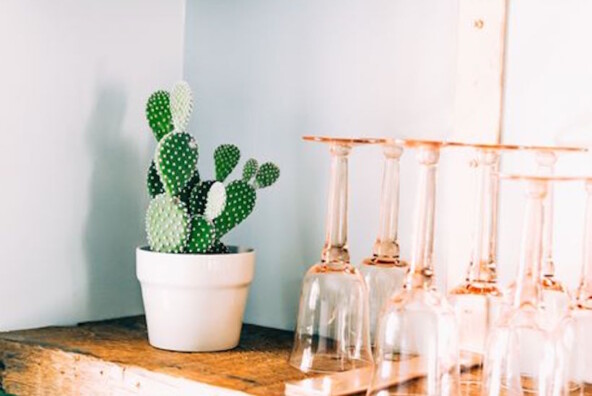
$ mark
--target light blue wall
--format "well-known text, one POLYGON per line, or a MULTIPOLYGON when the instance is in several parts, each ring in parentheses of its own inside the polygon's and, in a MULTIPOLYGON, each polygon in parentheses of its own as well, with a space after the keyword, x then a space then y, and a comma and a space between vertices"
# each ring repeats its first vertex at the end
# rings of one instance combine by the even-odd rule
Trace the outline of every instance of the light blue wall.
MULTIPOLYGON (((327 148, 300 141, 303 134, 350 135, 411 135, 429 137, 443 136, 450 131, 453 101, 456 19, 455 2, 438 0, 381 0, 377 1, 327 0, 290 1, 286 0, 187 0, 184 74, 195 92, 197 105, 190 129, 200 142, 201 169, 211 174, 211 153, 218 144, 230 142, 241 147, 245 159, 254 155, 257 159, 277 161, 282 169, 281 181, 270 190, 260 191, 254 214, 227 238, 227 242, 253 246, 257 251, 257 271, 246 314, 246 322, 290 329, 294 325, 301 279, 306 269, 318 259, 323 240, 328 158, 327 148)), ((350 241, 353 261, 358 262, 370 252, 377 225, 381 155, 377 148, 360 148, 353 151, 351 164, 350 241)), ((413 157, 404 158, 401 239, 404 255, 409 250, 414 184, 413 157)))

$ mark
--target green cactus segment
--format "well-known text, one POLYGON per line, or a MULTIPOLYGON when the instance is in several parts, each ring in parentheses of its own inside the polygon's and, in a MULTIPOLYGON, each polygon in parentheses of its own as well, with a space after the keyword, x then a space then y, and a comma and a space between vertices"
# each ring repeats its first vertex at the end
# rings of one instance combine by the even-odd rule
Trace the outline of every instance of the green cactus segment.
POLYGON ((216 179, 222 183, 234 169, 237 165, 240 159, 240 150, 234 145, 228 144, 224 144, 219 146, 214 153, 215 166, 216 174, 216 179))
POLYGON ((158 145, 156 150, 155 161, 158 173, 164 186, 166 192, 172 196, 177 196, 192 178, 195 171, 198 158, 198 147, 196 141, 188 133, 179 133, 175 132, 168 135, 163 138, 158 145))
POLYGON ((160 194, 164 193, 164 187, 162 184, 155 165, 153 161, 152 161, 148 171, 147 180, 147 185, 149 196, 153 198, 160 194))
POLYGON ((218 239, 224 235, 247 218, 254 208, 256 199, 256 193, 253 187, 241 180, 237 180, 229 184, 226 188, 226 205, 220 216, 217 217, 214 221, 216 228, 218 239))
POLYGON ((146 216, 146 228, 150 247, 154 252, 179 253, 183 252, 190 232, 190 218, 186 206, 177 197, 171 197, 166 194, 162 194, 151 200, 146 216))
POLYGON ((207 253, 210 254, 226 254, 230 252, 228 248, 228 247, 218 240, 214 242, 212 246, 208 249, 207 253))
POLYGON ((170 109, 175 130, 178 131, 186 131, 193 108, 193 98, 190 86, 187 82, 181 81, 174 85, 171 91, 170 98, 170 109))
POLYGON ((207 195, 207 200, 204 212, 204 217, 211 221, 218 217, 224 209, 226 204, 226 189, 223 183, 219 182, 215 182, 210 188, 207 195))
POLYGON ((149 97, 146 108, 146 115, 150 126, 158 142, 159 141, 174 129, 170 107, 170 102, 169 93, 165 91, 156 91, 149 97))
POLYGON ((280 171, 278 166, 273 163, 269 162, 261 165, 255 177, 255 188, 263 188, 273 185, 280 175, 280 171))
POLYGON ((190 205, 191 199, 190 199, 192 191, 196 186, 200 184, 200 176, 198 170, 196 169, 193 176, 181 191, 179 194, 179 198, 188 206, 190 215, 192 215, 190 205))
POLYGON ((211 180, 203 181, 197 185, 192 189, 191 194, 189 200, 189 210, 192 216, 204 215, 207 204, 208 197, 208 193, 211 187, 217 181, 211 180))
POLYGON ((247 160, 243 168, 243 178, 242 176, 243 181, 247 182, 248 183, 253 177, 257 173, 258 167, 258 163, 256 159, 252 158, 248 160, 247 160))
POLYGON ((201 216, 196 216, 191 219, 191 230, 189 240, 187 244, 187 252, 192 253, 206 253, 213 245, 216 239, 216 234, 214 226, 212 222, 201 216))

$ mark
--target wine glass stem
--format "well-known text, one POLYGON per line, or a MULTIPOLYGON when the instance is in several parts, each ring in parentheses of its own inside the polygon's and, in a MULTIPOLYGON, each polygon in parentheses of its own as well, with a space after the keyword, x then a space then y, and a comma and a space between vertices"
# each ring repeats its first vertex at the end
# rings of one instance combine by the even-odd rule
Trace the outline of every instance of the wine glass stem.
POLYGON ((540 276, 541 266, 541 261, 543 229, 543 201, 547 192, 547 181, 528 181, 526 195, 527 201, 524 226, 522 234, 522 241, 516 293, 514 297, 514 307, 518 307, 526 303, 533 305, 537 305, 540 300, 540 284, 538 280, 540 276))
MULTIPOLYGON (((554 191, 553 186, 551 183, 548 187, 547 194, 543 204, 544 210, 543 219, 543 228, 542 259, 543 265, 541 275, 544 276, 554 276, 553 247, 553 241, 554 191)), ((555 153, 543 151, 536 153, 536 159, 538 166, 538 173, 542 176, 553 176, 557 157, 555 153)))
POLYGON ((590 290, 592 292, 592 181, 586 181, 586 194, 585 225, 583 248, 583 262, 581 278, 579 290, 582 291, 588 291, 585 294, 587 299, 590 290))
POLYGON ((406 284, 409 287, 431 287, 433 280, 433 243, 436 182, 435 178, 439 154, 439 148, 435 147, 425 146, 419 148, 418 159, 420 166, 420 177, 418 189, 418 204, 415 215, 416 220, 413 247, 409 272, 406 284))
POLYGON ((332 144, 330 149, 331 157, 331 169, 327 216, 326 223, 326 238, 321 258, 322 263, 334 267, 339 267, 349 262, 349 254, 347 244, 348 184, 348 156, 352 147, 346 145, 336 144, 332 144))
POLYGON ((384 165, 380 203, 379 230, 377 238, 373 248, 373 254, 376 258, 389 260, 397 260, 399 256, 398 231, 399 191, 400 157, 403 151, 401 147, 389 144, 384 146, 384 165))
POLYGON ((498 179, 496 175, 499 157, 498 153, 494 151, 482 150, 478 150, 476 161, 476 196, 477 198, 474 215, 473 242, 472 258, 467 280, 470 282, 496 282, 496 268, 495 264, 496 244, 497 205, 498 189, 498 179))

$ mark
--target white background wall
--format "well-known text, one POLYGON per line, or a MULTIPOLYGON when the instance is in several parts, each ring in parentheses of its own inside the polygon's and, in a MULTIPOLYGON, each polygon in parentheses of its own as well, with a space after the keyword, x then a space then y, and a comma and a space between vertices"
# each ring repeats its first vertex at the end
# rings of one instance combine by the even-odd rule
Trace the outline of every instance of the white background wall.
MULTIPOLYGON (((293 328, 301 276, 318 259, 323 240, 328 161, 327 148, 300 141, 302 134, 415 136, 441 139, 451 134, 454 93, 456 30, 456 1, 452 0, 340 0, 273 1, 161 0, 123 2, 0 0, 0 129, 3 138, 0 147, 0 230, 2 297, 0 329, 37 326, 140 313, 142 307, 134 271, 134 247, 144 241, 143 218, 146 203, 144 172, 154 147, 144 117, 144 103, 151 90, 168 87, 184 73, 196 93, 197 107, 190 128, 201 144, 201 172, 211 172, 211 153, 218 144, 232 142, 242 147, 244 157, 278 161, 282 169, 281 181, 271 190, 261 191, 255 213, 226 240, 255 247, 258 253, 257 270, 245 321, 284 328, 293 328)), ((592 27, 586 21, 592 5, 584 0, 521 0, 511 2, 504 141, 543 144, 591 141, 592 55, 586 50, 592 27)), ((353 261, 358 263, 371 249, 377 225, 381 157, 377 148, 355 148, 351 158, 350 242, 353 261)), ((578 272, 583 201, 576 186, 558 190, 556 248, 559 274, 573 285, 578 272)), ((500 269, 504 283, 511 279, 517 259, 522 202, 517 188, 504 187, 500 229, 500 269)), ((412 155, 403 158, 401 217, 401 242, 404 258, 409 256, 416 172, 412 155)), ((455 221, 443 222, 437 220, 436 259, 442 285, 457 283, 458 279, 446 279, 447 236, 455 221)), ((503 163, 508 170, 531 165, 530 158, 510 156, 503 163)), ((559 167, 566 171, 586 171, 587 166, 565 156, 559 167)), ((447 175, 441 175, 439 189, 445 188, 447 175)), ((454 154, 443 153, 442 162, 454 154)))
MULTIPOLYGON (((592 35, 592 26, 587 20, 592 13, 592 3, 584 0, 518 0, 510 1, 509 18, 509 35, 507 54, 504 132, 504 141, 530 144, 580 144, 592 147, 592 52, 586 50, 587 42, 592 35)), ((555 238, 555 255, 558 276, 572 287, 576 286, 580 271, 584 209, 583 185, 579 184, 558 184, 556 189, 555 238)), ((522 212, 523 202, 520 188, 505 183, 502 192, 500 232, 500 270, 504 281, 508 282, 513 277, 515 264, 518 260, 518 245, 522 212)), ((592 174, 592 165, 589 156, 573 155, 559 156, 557 173, 592 174)), ((533 169, 534 159, 530 156, 509 155, 504 164, 506 170, 533 169)))
MULTIPOLYGON (((210 154, 218 144, 232 142, 242 148, 245 159, 251 156, 278 162, 283 172, 278 185, 259 193, 257 207, 249 219, 228 237, 226 241, 254 246, 258 254, 256 275, 246 314, 247 322, 292 329, 295 320, 301 280, 306 269, 318 260, 323 242, 326 193, 329 164, 328 147, 300 141, 303 134, 367 136, 400 134, 435 138, 444 136, 451 131, 455 66, 456 4, 452 1, 430 0, 396 1, 312 0, 296 2, 285 0, 217 1, 188 1, 186 33, 185 75, 196 92, 197 106, 190 129, 201 144, 201 169, 211 168, 210 154)), ((370 253, 377 226, 381 155, 378 148, 363 147, 354 149, 351 158, 350 244, 353 262, 359 262, 370 253)), ((402 181, 401 243, 404 254, 408 258, 415 187, 414 171, 408 171, 402 181)), ((407 155, 402 165, 409 170, 415 160, 407 155)))
POLYGON ((79 321, 141 313, 141 300, 134 270, 134 246, 144 242, 143 215, 147 202, 144 184, 145 170, 152 154, 152 139, 144 117, 144 102, 153 90, 168 86, 181 77, 185 6, 183 0, 73 1, 0 0, 0 177, 2 193, 0 197, 0 297, 0 330, 79 321))
MULTIPOLYGON (((258 250, 257 275, 250 297, 246 321, 289 329, 293 327, 301 278, 307 267, 318 259, 323 240, 328 157, 326 148, 299 141, 303 134, 416 136, 442 139, 451 133, 454 93, 456 30, 456 1, 376 1, 236 1, 192 0, 188 1, 185 59, 185 76, 197 92, 198 106, 192 129, 204 149, 201 161, 219 143, 232 142, 242 147, 245 154, 279 161, 283 177, 273 191, 262 191, 255 214, 229 238, 232 242, 253 245, 258 250)), ((510 2, 509 15, 510 38, 507 57, 504 132, 504 142, 541 144, 590 143, 592 87, 592 55, 586 48, 592 29, 585 20, 592 10, 592 3, 580 0, 519 0, 510 2)), ((376 230, 381 156, 376 148, 355 148, 351 160, 350 244, 354 263, 369 254, 376 230)), ((583 197, 578 186, 562 186, 557 193, 556 253, 559 276, 573 287, 579 272, 579 266, 583 197)), ((507 284, 514 276, 518 258, 523 202, 519 185, 503 185, 501 209, 499 258, 502 283, 507 284)), ((469 234, 463 244, 449 240, 457 222, 440 214, 437 218, 436 260, 441 286, 451 286, 461 281, 466 263, 447 263, 448 247, 461 246, 468 261, 470 249, 469 234)), ((416 172, 412 155, 405 155, 402 168, 401 241, 404 257, 409 257, 416 172)), ((522 155, 512 155, 504 158, 504 169, 533 171, 533 158, 522 155)), ((581 158, 561 158, 558 171, 585 173, 589 162, 581 158)), ((440 174, 440 200, 448 180, 455 174, 440 174)), ((444 151, 441 162, 446 163, 454 153, 444 151)), ((471 194, 471 186, 455 194, 471 194)), ((470 204, 463 213, 470 215, 470 204)))

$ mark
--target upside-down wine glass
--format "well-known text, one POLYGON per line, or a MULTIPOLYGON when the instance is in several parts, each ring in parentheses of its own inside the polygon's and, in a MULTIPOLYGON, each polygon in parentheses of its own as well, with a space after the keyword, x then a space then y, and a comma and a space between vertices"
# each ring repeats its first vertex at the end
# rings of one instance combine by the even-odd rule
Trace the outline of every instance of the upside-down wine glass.
MULTIPOLYGON (((554 194, 554 183, 549 183, 546 197, 543 202, 543 216, 542 259, 542 267, 540 275, 540 280, 542 288, 542 296, 546 304, 560 315, 568 309, 571 300, 568 288, 555 276, 555 263, 553 255, 554 194)), ((544 146, 526 146, 525 148, 534 152, 538 175, 552 177, 555 173, 555 168, 559 154, 570 153, 576 153, 586 151, 586 149, 578 147, 544 146)))
POLYGON ((436 184, 436 170, 440 149, 446 143, 421 141, 406 141, 406 146, 416 148, 420 170, 413 247, 409 268, 403 289, 389 298, 381 312, 377 328, 375 352, 375 366, 367 395, 377 396, 396 395, 457 395, 459 387, 458 331, 454 311, 443 295, 436 290, 434 284, 433 244, 436 184))
POLYGON ((569 315, 550 321, 548 309, 542 299, 540 278, 542 250, 543 204, 547 191, 547 182, 568 179, 555 177, 503 175, 504 179, 525 181, 525 196, 527 201, 522 238, 522 243, 517 281, 509 293, 511 305, 490 330, 487 343, 482 380, 483 384, 482 394, 488 396, 533 394, 531 395, 568 395, 573 388, 568 376, 570 348, 573 340, 573 327, 569 315))
POLYGON ((455 146, 474 148, 474 157, 470 165, 474 167, 474 198, 475 202, 472 215, 473 224, 471 257, 464 282, 454 288, 450 292, 449 298, 455 309, 459 323, 461 364, 473 369, 464 371, 461 376, 461 383, 467 391, 479 388, 481 379, 479 374, 488 330, 497 317, 501 308, 503 294, 498 284, 497 273, 496 246, 497 236, 498 180, 497 173, 501 150, 517 150, 520 146, 485 144, 451 143, 455 146))
POLYGON ((592 340, 589 338, 592 333, 592 179, 586 179, 585 184, 586 197, 585 224, 583 242, 583 252, 581 274, 579 283, 572 306, 572 315, 574 318, 576 329, 576 345, 578 345, 574 353, 574 360, 572 363, 576 369, 575 376, 583 383, 590 387, 592 383, 592 346, 592 340))
POLYGON ((383 139, 351 139, 316 137, 303 137, 309 141, 315 141, 329 144, 331 159, 331 169, 326 227, 326 239, 321 255, 321 261, 310 268, 303 279, 294 343, 288 363, 304 372, 334 373, 372 365, 372 355, 369 337, 369 320, 368 293, 363 277, 357 269, 351 265, 347 242, 348 188, 348 156, 353 146, 361 144, 381 144, 383 139))
POLYGON ((405 261, 401 260, 398 239, 398 229, 400 158, 403 152, 403 141, 389 140, 383 144, 383 153, 384 157, 379 217, 379 231, 373 247, 372 256, 363 260, 360 270, 364 277, 369 291, 370 323, 371 344, 375 345, 375 333, 376 325, 381 308, 391 295, 402 287, 408 265, 405 261))

